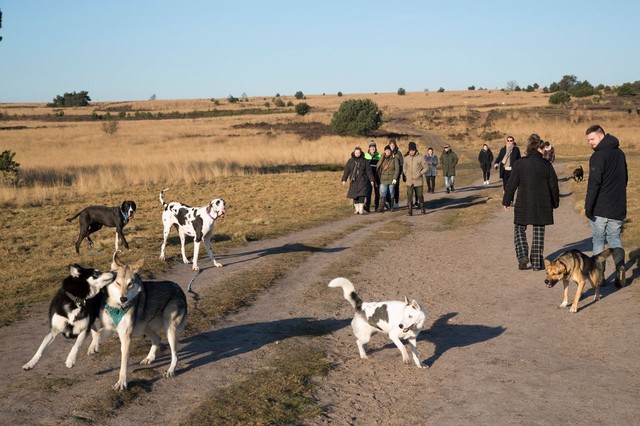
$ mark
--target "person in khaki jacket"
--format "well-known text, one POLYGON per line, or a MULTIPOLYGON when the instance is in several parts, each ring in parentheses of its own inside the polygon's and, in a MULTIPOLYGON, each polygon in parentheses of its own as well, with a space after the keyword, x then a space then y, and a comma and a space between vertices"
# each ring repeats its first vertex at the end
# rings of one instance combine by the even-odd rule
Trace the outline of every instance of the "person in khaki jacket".
POLYGON ((388 145, 384 147, 384 153, 377 165, 377 172, 380 182, 380 193, 381 201, 379 205, 378 212, 383 213, 385 208, 385 201, 387 194, 392 202, 390 202, 390 211, 395 211, 394 202, 395 191, 400 175, 400 166, 399 159, 393 156, 392 153, 391 147, 388 145))
POLYGON ((409 142, 409 151, 404 157, 403 171, 404 169, 403 180, 406 178, 407 194, 408 215, 413 215, 413 201, 414 191, 417 195, 422 214, 426 213, 424 204, 423 187, 423 176, 428 172, 428 167, 423 156, 419 154, 415 142, 409 142))

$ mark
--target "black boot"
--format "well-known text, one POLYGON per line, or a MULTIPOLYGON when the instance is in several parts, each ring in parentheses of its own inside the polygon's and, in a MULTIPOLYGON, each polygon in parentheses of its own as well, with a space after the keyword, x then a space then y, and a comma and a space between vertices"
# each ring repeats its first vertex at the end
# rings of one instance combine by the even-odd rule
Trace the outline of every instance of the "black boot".
POLYGON ((426 214, 424 199, 424 197, 422 194, 419 198, 419 204, 421 208, 421 214, 426 214))
POLYGON ((625 258, 625 252, 623 248, 614 248, 612 254, 614 261, 616 269, 615 274, 615 284, 616 288, 622 288, 626 283, 626 274, 624 258, 625 258))
POLYGON ((413 215, 413 206, 410 202, 408 205, 408 215, 411 216, 413 215))

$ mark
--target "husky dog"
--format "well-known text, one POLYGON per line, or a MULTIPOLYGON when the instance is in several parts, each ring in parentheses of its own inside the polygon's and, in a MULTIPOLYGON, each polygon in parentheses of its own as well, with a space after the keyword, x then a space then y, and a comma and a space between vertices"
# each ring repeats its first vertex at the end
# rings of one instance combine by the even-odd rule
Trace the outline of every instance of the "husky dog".
POLYGON ((552 262, 546 259, 544 260, 547 276, 545 283, 549 289, 562 279, 564 288, 563 301, 558 308, 564 308, 568 306, 568 292, 569 280, 576 282, 578 286, 569 312, 574 313, 578 311, 577 307, 584 287, 588 279, 595 290, 594 302, 600 299, 600 286, 604 278, 602 268, 606 259, 611 253, 611 249, 607 249, 598 255, 590 257, 576 249, 563 252, 557 259, 552 262))
POLYGON ((226 216, 226 202, 222 199, 214 199, 206 206, 194 208, 178 202, 166 203, 163 198, 163 193, 170 188, 165 188, 160 193, 159 198, 164 210, 162 215, 163 225, 163 242, 161 247, 160 260, 165 260, 165 250, 168 236, 173 225, 175 226, 179 234, 181 245, 181 252, 184 264, 189 263, 185 250, 185 242, 186 236, 194 237, 194 253, 192 270, 199 271, 198 260, 200 242, 203 242, 208 255, 215 267, 222 267, 222 265, 216 261, 212 250, 210 244, 211 237, 214 229, 215 221, 226 216))
POLYGON ((339 287, 343 289, 344 297, 355 308, 355 315, 351 325, 357 340, 357 345, 362 359, 367 359, 366 346, 373 334, 380 331, 386 333, 400 351, 405 364, 409 364, 409 356, 401 339, 408 340, 414 362, 420 368, 425 368, 418 356, 416 344, 417 337, 422 329, 427 318, 426 312, 423 306, 413 299, 410 303, 406 297, 405 301, 363 302, 356 293, 353 285, 347 278, 335 278, 329 283, 328 287, 339 287))
POLYGON ((22 367, 26 371, 34 368, 45 350, 53 341, 57 335, 61 333, 67 338, 77 338, 64 364, 69 368, 74 366, 78 350, 93 324, 98 314, 100 301, 100 297, 96 297, 103 287, 113 282, 116 276, 116 272, 101 272, 95 269, 87 268, 74 264, 69 266, 69 276, 64 279, 61 287, 52 299, 49 310, 49 317, 50 331, 45 337, 36 353, 31 360, 22 367))
POLYGON ((115 250, 119 252, 119 241, 121 239, 126 249, 130 249, 122 231, 124 227, 134 216, 137 208, 135 201, 125 201, 119 206, 112 207, 98 206, 91 206, 87 207, 66 220, 71 222, 80 215, 79 224, 80 229, 78 238, 75 244, 76 253, 79 253, 79 249, 82 242, 85 238, 88 240, 90 247, 93 247, 93 242, 90 235, 99 230, 104 226, 116 228, 115 246, 115 250))
POLYGON ((142 366, 154 362, 160 341, 157 331, 164 330, 171 350, 171 363, 163 377, 173 377, 178 359, 176 349, 177 340, 187 323, 187 303, 185 294, 179 285, 170 281, 142 281, 137 273, 144 263, 144 258, 129 266, 120 260, 116 253, 113 257, 112 269, 117 272, 117 278, 110 284, 106 286, 106 296, 99 314, 103 328, 92 332, 92 342, 89 348, 89 354, 97 353, 104 329, 117 332, 121 343, 121 365, 119 379, 113 388, 117 390, 127 389, 127 367, 132 336, 145 335, 151 339, 152 345, 147 357, 141 361, 142 366))

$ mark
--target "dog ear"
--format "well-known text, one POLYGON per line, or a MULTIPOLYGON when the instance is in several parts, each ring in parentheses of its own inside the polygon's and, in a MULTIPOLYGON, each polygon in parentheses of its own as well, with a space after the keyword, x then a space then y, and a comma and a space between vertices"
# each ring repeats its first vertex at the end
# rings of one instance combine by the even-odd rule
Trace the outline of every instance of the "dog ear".
POLYGON ((205 208, 207 209, 205 209, 208 214, 210 213, 212 209, 212 205, 210 204, 205 208))
POLYGON ((549 266, 551 263, 548 259, 544 259, 544 262, 545 268, 549 266))
POLYGON ((73 264, 69 265, 69 275, 75 278, 78 278, 80 275, 80 266, 76 264, 73 264))
POLYGON ((137 262, 130 266, 133 269, 134 273, 137 273, 142 267, 144 263, 144 258, 142 258, 137 261, 137 262))
POLYGON ((409 301, 408 297, 405 296, 404 298, 405 302, 406 305, 410 305, 411 303, 409 301))
POLYGON ((118 252, 114 252, 112 259, 111 269, 114 270, 120 267, 126 266, 125 265, 120 259, 117 253, 118 252))

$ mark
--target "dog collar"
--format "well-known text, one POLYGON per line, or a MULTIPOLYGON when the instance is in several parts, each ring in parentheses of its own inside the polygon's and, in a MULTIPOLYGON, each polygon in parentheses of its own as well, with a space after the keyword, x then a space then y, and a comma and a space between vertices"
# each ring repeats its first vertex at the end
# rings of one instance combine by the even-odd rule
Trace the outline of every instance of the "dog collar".
POLYGON ((123 217, 123 218, 126 224, 128 222, 129 218, 127 214, 121 209, 123 208, 120 208, 120 212, 123 217))
POLYGON ((117 307, 113 307, 109 305, 105 302, 104 308, 109 314, 116 327, 117 327, 123 318, 131 307, 131 305, 126 305, 121 308, 117 307))
POLYGON ((207 214, 214 222, 217 218, 217 216, 215 217, 213 217, 208 211, 207 214))
POLYGON ((65 293, 67 296, 68 297, 78 305, 82 307, 84 307, 86 303, 86 299, 84 299, 77 297, 73 295, 67 291, 65 291, 65 293))

